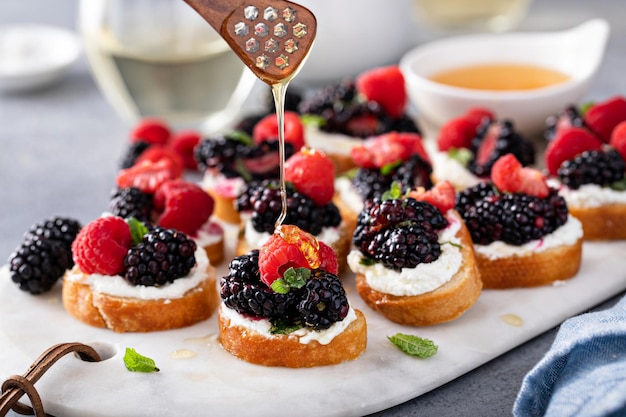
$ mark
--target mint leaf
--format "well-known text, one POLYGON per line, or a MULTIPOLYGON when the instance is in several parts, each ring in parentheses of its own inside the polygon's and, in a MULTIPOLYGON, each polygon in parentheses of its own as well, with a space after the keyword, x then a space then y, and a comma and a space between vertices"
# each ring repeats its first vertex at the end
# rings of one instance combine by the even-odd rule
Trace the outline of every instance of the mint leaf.
POLYGON ((367 257, 362 257, 359 262, 362 265, 367 266, 371 266, 375 264, 376 263, 375 259, 367 257))
POLYGON ((324 118, 320 116, 313 114, 305 114, 300 116, 301 123, 305 126, 315 126, 320 127, 324 126, 326 122, 324 118))
POLYGON ((596 104, 594 101, 589 101, 584 103, 579 106, 579 112, 581 116, 584 116, 588 110, 596 104))
POLYGON ((311 272, 308 268, 299 268, 295 269, 292 267, 288 268, 283 275, 283 278, 280 278, 271 283, 271 287, 275 292, 283 294, 287 293, 293 288, 297 289, 301 288, 305 285, 307 280, 310 278, 311 272))
POLYGON ((462 166, 467 167, 469 163, 473 157, 473 153, 469 149, 463 148, 451 148, 448 152, 448 156, 453 159, 460 163, 462 166))
POLYGON ((380 173, 385 176, 386 176, 392 173, 392 171, 401 165, 403 161, 402 160, 398 160, 398 161, 387 164, 380 168, 380 173))
POLYGON ((271 325, 269 330, 270 334, 288 334, 299 329, 303 327, 302 323, 290 321, 288 319, 280 317, 282 318, 274 318, 269 320, 271 325))
POLYGON ((133 217, 126 219, 126 221, 130 229, 132 241, 132 245, 134 246, 138 244, 142 241, 144 235, 148 232, 148 228, 141 222, 137 219, 133 217))
POLYGON ((619 181, 614 182, 609 185, 610 188, 617 191, 625 191, 626 189, 626 178, 624 178, 619 181))
POLYGON ((135 349, 127 347, 123 359, 125 365, 128 370, 134 372, 143 372, 147 373, 152 372, 159 372, 159 368, 155 364, 154 360, 137 353, 135 349))
POLYGON ((393 336, 388 336, 388 339, 397 347, 402 351, 410 355, 424 359, 432 356, 437 353, 438 347, 432 340, 427 339, 416 336, 399 333, 393 336))
POLYGON ((394 181, 391 185, 390 189, 382 194, 381 198, 383 201, 400 198, 402 197, 402 188, 400 182, 396 181, 394 181))
POLYGON ((226 138, 229 140, 237 141, 245 145, 250 146, 254 144, 253 140, 250 135, 245 132, 241 130, 235 130, 227 134, 226 138))

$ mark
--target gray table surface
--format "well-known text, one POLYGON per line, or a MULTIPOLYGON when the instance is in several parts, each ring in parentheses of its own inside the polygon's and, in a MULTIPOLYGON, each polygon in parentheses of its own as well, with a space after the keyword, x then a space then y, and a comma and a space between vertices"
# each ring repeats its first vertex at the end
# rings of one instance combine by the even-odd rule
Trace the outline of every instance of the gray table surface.
MULTIPOLYGON (((6 259, 21 240, 23 232, 36 222, 53 215, 73 216, 85 223, 98 216, 106 205, 129 130, 129 124, 120 119, 98 91, 83 57, 63 82, 45 90, 19 95, 0 95, 0 180, 0 259, 6 259)), ((380 412, 375 416, 509 416, 523 377, 550 347, 557 329, 553 329, 437 389, 391 409, 380 412)), ((616 94, 626 94, 626 23, 626 9, 623 0, 535 0, 520 30, 550 30, 567 28, 594 17, 602 17, 610 22, 612 29, 605 60, 588 95, 589 100, 604 99, 616 94)), ((0 5, 0 25, 15 23, 41 23, 76 28, 78 0, 1 0, 0 5)), ((424 39, 443 35, 423 29, 424 39)), ((613 304, 621 295, 595 307, 601 309, 613 304)))

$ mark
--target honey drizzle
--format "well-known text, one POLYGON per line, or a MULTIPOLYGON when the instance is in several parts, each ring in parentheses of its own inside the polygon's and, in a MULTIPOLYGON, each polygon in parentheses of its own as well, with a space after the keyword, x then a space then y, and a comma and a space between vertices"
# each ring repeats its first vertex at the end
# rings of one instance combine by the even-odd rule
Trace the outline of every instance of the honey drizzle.
POLYGON ((284 115, 285 111, 284 107, 285 103, 286 91, 289 84, 289 78, 280 82, 271 85, 277 117, 279 148, 279 161, 280 175, 279 179, 280 185, 281 207, 281 212, 275 224, 275 229, 278 229, 285 219, 287 214, 287 200, 284 168, 285 162, 285 142, 284 138, 285 134, 284 115))

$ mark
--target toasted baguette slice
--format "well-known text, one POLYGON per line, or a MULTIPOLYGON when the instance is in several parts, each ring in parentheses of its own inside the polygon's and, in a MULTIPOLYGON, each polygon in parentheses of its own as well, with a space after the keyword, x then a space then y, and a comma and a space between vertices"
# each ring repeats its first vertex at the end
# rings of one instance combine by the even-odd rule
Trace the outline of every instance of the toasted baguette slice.
POLYGON ((348 155, 344 154, 329 152, 325 151, 326 155, 330 158, 333 163, 335 174, 338 175, 348 172, 352 169, 357 167, 352 158, 348 153, 348 155))
POLYGON ((534 252, 525 256, 516 255, 497 259, 490 259, 477 252, 476 257, 482 280, 485 288, 494 289, 501 289, 521 287, 532 287, 550 284, 556 281, 569 279, 575 276, 580 268, 582 253, 582 237, 571 245, 564 245, 539 252, 534 252))
POLYGON ((116 332, 147 332, 165 330, 184 327, 209 318, 217 306, 219 299, 216 286, 216 270, 210 264, 207 268, 206 278, 195 287, 189 290, 181 298, 168 298, 149 300, 116 296, 94 292, 88 284, 70 280, 63 280, 62 299, 65 309, 73 316, 84 323, 97 327, 108 328, 116 332))
MULTIPOLYGON (((331 245, 337 254, 338 268, 338 276, 346 269, 347 263, 347 256, 351 248, 352 234, 348 229, 348 225, 344 220, 339 227, 339 239, 331 245)), ((259 248, 251 248, 244 236, 244 227, 243 223, 240 228, 238 240, 236 247, 236 256, 244 255, 250 252, 250 250, 259 248)))
POLYGON ((214 215, 218 218, 228 223, 236 224, 241 221, 239 212, 236 210, 235 203, 236 197, 231 197, 220 194, 216 192, 212 189, 208 188, 206 190, 211 196, 214 200, 214 215))
POLYGON ((588 241, 609 240, 617 240, 626 239, 626 204, 609 204, 596 207, 577 207, 572 205, 568 205, 570 213, 581 221, 583 227, 584 235, 583 239, 588 241))
POLYGON ((212 265, 217 265, 223 261, 224 257, 224 242, 223 237, 219 241, 203 246, 204 249, 212 265))
POLYGON ((366 349, 367 339, 367 329, 365 317, 359 310, 355 310, 357 317, 343 332, 333 338, 331 342, 324 345, 315 340, 305 344, 299 342, 299 337, 292 335, 266 335, 239 325, 231 326, 230 319, 224 316, 220 309, 218 313, 219 333, 219 339, 223 347, 236 357, 254 364, 295 368, 311 367, 336 364, 356 359, 366 349))
POLYGON ((458 318, 474 304, 481 294, 482 284, 473 248, 473 244, 468 230, 459 215, 454 213, 461 222, 461 228, 457 234, 461 243, 461 252, 463 260, 460 268, 450 280, 435 290, 423 294, 408 296, 399 296, 380 292, 371 288, 367 282, 364 275, 360 273, 356 273, 356 287, 359 294, 369 307, 380 312, 390 320, 401 324, 417 326, 427 326, 449 321, 458 318))

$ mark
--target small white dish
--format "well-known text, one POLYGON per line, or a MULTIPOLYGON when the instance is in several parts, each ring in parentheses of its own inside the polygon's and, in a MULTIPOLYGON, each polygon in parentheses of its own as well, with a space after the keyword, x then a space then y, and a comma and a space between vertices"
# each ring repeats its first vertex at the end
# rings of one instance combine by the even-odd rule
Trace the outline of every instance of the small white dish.
POLYGON ((419 117, 434 128, 438 128, 447 121, 462 114, 471 107, 478 106, 489 108, 500 118, 508 118, 513 120, 517 129, 523 133, 535 134, 545 128, 546 117, 557 113, 569 104, 578 104, 585 94, 602 61, 609 32, 609 24, 601 19, 593 19, 571 29, 555 32, 484 34, 450 38, 436 41, 417 47, 404 55, 400 62, 400 67, 405 77, 409 98, 418 111, 419 117), (562 72, 571 77, 567 81, 546 87, 529 90, 509 91, 480 90, 454 87, 432 81, 428 78, 441 71, 467 66, 482 64, 523 64, 540 66, 562 72))
POLYGON ((77 60, 80 54, 80 43, 76 35, 67 30, 51 26, 24 24, 0 27, 0 91, 7 92, 16 92, 32 90, 46 86, 60 80, 77 60))

